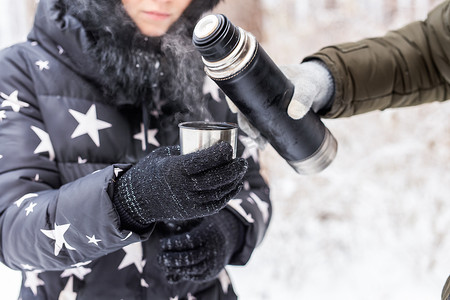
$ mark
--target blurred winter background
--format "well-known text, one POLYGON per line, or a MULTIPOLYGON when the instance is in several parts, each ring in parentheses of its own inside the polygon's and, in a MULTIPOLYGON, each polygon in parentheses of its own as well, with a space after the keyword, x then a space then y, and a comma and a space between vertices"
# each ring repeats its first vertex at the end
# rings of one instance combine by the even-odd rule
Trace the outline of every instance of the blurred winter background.
MULTIPOLYGON (((450 101, 446 103, 435 103, 409 108, 370 113, 345 119, 324 121, 339 142, 338 156, 330 167, 320 174, 312 176, 299 176, 269 147, 261 155, 264 172, 271 186, 274 212, 272 223, 262 244, 255 252, 247 266, 229 268, 236 289, 243 300, 305 299, 310 300, 337 299, 394 300, 416 300, 439 299, 443 284, 450 273, 450 169, 450 101)), ((428 11, 441 2, 436 0, 229 0, 216 11, 225 13, 234 23, 254 33, 265 49, 278 64, 297 63, 305 56, 329 44, 351 41, 384 34, 387 30, 399 28, 411 21, 425 18, 428 11)), ((0 0, 0 47, 23 40, 31 24, 36 0, 0 0)), ((20 275, 0 265, 0 299, 12 300, 17 298, 20 275)))

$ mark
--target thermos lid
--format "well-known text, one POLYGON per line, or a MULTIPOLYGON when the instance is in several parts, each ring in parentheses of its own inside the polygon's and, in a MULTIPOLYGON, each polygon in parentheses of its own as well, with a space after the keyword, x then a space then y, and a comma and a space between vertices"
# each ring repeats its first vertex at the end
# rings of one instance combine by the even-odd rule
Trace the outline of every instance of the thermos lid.
POLYGON ((193 43, 205 60, 213 62, 214 61, 218 61, 226 57, 234 50, 240 39, 240 34, 238 28, 232 24, 224 15, 218 14, 216 15, 210 15, 206 16, 199 21, 194 28, 193 43))
POLYGON ((215 15, 209 15, 200 20, 194 29, 194 36, 199 39, 203 39, 206 38, 212 34, 213 34, 219 25, 219 20, 217 16, 215 15))

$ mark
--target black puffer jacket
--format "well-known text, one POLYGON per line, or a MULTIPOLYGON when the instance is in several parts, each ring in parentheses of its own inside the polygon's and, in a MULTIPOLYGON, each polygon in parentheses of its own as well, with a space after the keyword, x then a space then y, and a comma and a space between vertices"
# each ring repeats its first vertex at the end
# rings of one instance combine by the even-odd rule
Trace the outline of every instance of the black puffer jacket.
MULTIPOLYGON (((188 299, 236 299, 225 270, 217 280, 205 283, 183 282, 173 286, 168 284, 156 262, 161 227, 157 224, 153 231, 143 235, 119 230, 118 217, 108 193, 116 164, 132 164, 144 156, 142 111, 139 107, 124 109, 110 105, 92 81, 92 64, 84 54, 87 41, 85 31, 77 20, 69 16, 56 20, 58 13, 54 6, 54 0, 40 0, 35 25, 27 42, 0 51, 0 261, 13 269, 23 271, 21 299, 188 299)), ((249 160, 249 170, 246 176, 246 188, 227 206, 246 226, 244 247, 232 259, 231 264, 245 264, 265 233, 271 214, 268 188, 260 175, 255 148, 240 135, 239 154, 249 160)), ((169 124, 171 110, 164 116, 150 117, 147 148, 153 149, 159 146, 178 144, 178 129, 176 123, 169 124)), ((206 92, 211 113, 217 121, 231 121, 224 99, 215 93, 206 92)))

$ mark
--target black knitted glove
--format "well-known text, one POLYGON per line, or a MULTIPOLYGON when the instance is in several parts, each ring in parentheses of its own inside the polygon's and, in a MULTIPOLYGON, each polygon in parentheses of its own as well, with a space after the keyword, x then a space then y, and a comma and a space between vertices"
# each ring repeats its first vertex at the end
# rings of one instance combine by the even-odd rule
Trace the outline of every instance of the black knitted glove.
POLYGON ((243 243, 244 231, 244 224, 228 210, 224 209, 217 214, 203 218, 200 223, 186 232, 169 237, 161 239, 161 252, 158 256, 158 262, 165 273, 167 280, 171 283, 175 283, 183 280, 194 281, 207 281, 215 278, 229 262, 230 259, 235 252, 240 249, 243 243))
POLYGON ((114 191, 113 202, 121 220, 121 228, 139 232, 145 230, 152 223, 156 221, 186 220, 214 214, 224 207, 231 198, 239 192, 242 186, 242 179, 247 169, 247 161, 241 158, 232 159, 232 149, 229 144, 222 142, 207 149, 184 155, 180 155, 180 151, 178 146, 158 148, 136 164, 122 175, 114 185, 114 191))

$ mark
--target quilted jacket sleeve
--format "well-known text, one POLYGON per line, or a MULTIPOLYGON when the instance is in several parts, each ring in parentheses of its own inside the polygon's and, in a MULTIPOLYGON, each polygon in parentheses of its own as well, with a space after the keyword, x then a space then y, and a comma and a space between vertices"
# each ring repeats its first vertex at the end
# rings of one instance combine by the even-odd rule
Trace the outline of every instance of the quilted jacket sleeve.
POLYGON ((366 39, 356 42, 348 43, 327 47, 305 59, 319 59, 325 62, 334 76, 336 87, 335 97, 332 108, 325 116, 329 118, 346 117, 375 110, 416 105, 427 102, 447 100, 450 96, 450 1, 445 1, 430 13, 425 21, 414 22, 398 30, 389 32, 384 37, 366 39))
POLYGON ((36 66, 30 66, 21 50, 14 47, 1 51, 0 57, 0 261, 13 269, 32 270, 60 270, 79 263, 89 261, 138 241, 145 237, 119 230, 118 218, 107 192, 110 181, 114 178, 115 170, 114 166, 107 167, 65 185, 61 185, 58 169, 58 162, 53 150, 51 140, 41 118, 28 68, 36 66))

